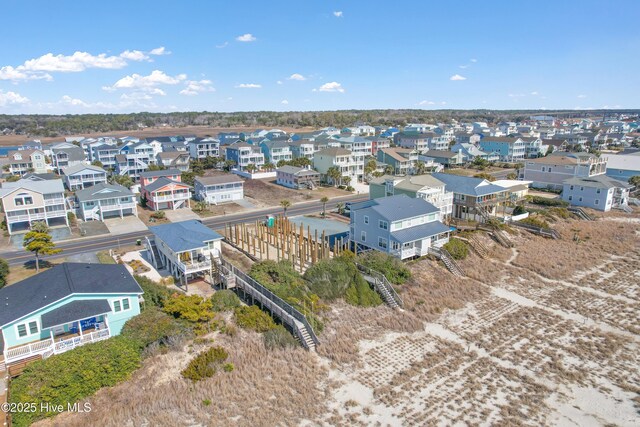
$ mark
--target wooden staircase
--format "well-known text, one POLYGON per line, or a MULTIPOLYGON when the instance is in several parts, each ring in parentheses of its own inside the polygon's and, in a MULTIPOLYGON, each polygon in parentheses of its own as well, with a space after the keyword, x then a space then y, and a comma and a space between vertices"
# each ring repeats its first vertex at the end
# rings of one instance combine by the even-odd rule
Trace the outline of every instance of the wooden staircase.
POLYGON ((568 207, 567 210, 575 215, 582 220, 593 221, 594 219, 581 208, 579 207, 568 207))
POLYGON ((508 248, 512 248, 514 245, 511 241, 505 234, 504 230, 495 229, 489 233, 491 237, 504 247, 508 248))
POLYGON ((393 286, 388 280, 385 275, 360 264, 356 263, 356 265, 362 276, 367 282, 371 284, 380 295, 384 302, 390 307, 394 309, 399 309, 404 305, 402 300, 395 290, 393 286))
POLYGON ((468 239, 462 237, 456 236, 455 238, 462 240, 468 243, 471 248, 483 259, 487 259, 488 257, 489 250, 480 240, 476 235, 477 234, 472 234, 470 238, 468 239))
POLYGON ((465 273, 463 269, 458 265, 450 254, 443 248, 429 248, 429 253, 435 256, 442 261, 447 269, 454 275, 458 277, 464 277, 465 273))

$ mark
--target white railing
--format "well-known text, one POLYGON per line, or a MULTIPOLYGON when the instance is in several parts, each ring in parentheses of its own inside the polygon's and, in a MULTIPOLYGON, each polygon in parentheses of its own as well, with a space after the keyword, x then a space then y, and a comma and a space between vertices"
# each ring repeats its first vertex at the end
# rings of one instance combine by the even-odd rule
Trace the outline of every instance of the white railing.
POLYGON ((176 193, 171 195, 165 196, 157 196, 153 197, 153 201, 157 202, 166 201, 182 200, 186 200, 190 198, 190 193, 176 193))
POLYGON ((53 341, 49 339, 25 345, 8 349, 5 354, 5 362, 9 363, 36 355, 42 354, 51 349, 53 345, 53 341))
POLYGON ((207 261, 191 263, 187 263, 179 262, 177 263, 181 270, 185 272, 186 273, 202 271, 203 269, 207 269, 211 268, 212 265, 210 260, 207 260, 207 261))
POLYGON ((64 204, 64 198, 56 198, 54 199, 44 199, 44 203, 45 205, 49 205, 64 204))
POLYGON ((18 347, 8 349, 5 354, 5 364, 13 363, 33 356, 49 354, 57 354, 62 353, 82 345, 107 339, 111 336, 109 328, 104 328, 94 332, 86 333, 84 335, 62 340, 55 342, 51 339, 44 340, 18 347))
POLYGON ((136 207, 136 203, 132 202, 130 203, 122 203, 116 204, 102 205, 101 204, 99 208, 103 211, 108 211, 124 209, 132 208, 136 207))

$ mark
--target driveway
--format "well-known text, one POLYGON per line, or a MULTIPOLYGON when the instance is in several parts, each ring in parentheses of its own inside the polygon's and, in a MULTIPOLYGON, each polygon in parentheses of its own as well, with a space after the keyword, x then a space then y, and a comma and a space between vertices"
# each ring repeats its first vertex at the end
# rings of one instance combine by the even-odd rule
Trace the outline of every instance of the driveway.
POLYGON ((117 235, 129 233, 137 231, 143 231, 147 230, 147 226, 137 217, 132 215, 130 215, 123 218, 113 218, 105 219, 104 223, 107 227, 112 235, 117 235))
POLYGON ((255 209, 256 207, 255 205, 245 198, 237 200, 233 201, 240 206, 244 208, 251 209, 255 209))
POLYGON ((174 210, 164 210, 167 218, 172 222, 178 222, 195 219, 200 221, 200 217, 189 208, 181 208, 174 210))
MULTIPOLYGON (((58 227, 54 228, 50 228, 49 234, 51 235, 53 241, 57 242, 68 239, 72 236, 71 231, 68 227, 58 227)), ((29 230, 24 230, 26 231, 11 235, 10 240, 12 245, 17 248, 22 248, 24 236, 29 230)))

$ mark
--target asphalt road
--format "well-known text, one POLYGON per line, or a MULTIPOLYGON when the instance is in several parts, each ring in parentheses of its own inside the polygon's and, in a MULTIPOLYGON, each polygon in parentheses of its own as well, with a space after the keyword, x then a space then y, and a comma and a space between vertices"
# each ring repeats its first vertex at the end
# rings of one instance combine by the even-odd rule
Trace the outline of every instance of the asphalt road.
MULTIPOLYGON (((56 247, 63 250, 60 254, 40 258, 43 259, 58 259, 72 255, 90 252, 92 253, 134 244, 137 240, 152 235, 147 231, 143 231, 111 236, 82 238, 71 241, 62 241, 56 244, 56 247)), ((268 215, 282 214, 282 207, 272 207, 274 208, 258 209, 248 212, 230 215, 218 216, 202 220, 203 224, 215 230, 223 229, 225 224, 234 224, 252 222, 263 219, 268 215)), ((322 212, 322 204, 319 200, 295 204, 287 210, 287 215, 291 216, 322 212)), ((23 250, 0 252, 0 257, 6 260, 11 265, 19 265, 34 259, 34 255, 23 250)), ((353 195, 332 199, 327 205, 328 210, 335 209, 338 203, 368 200, 368 195, 353 195)))

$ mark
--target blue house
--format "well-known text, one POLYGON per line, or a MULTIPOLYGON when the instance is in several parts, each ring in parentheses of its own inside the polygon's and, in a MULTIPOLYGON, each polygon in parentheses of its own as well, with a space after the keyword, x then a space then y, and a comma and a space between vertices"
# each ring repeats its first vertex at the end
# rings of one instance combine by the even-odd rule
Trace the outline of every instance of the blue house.
POLYGON ((64 263, 15 284, 0 289, 1 310, 0 315, 1 348, 3 357, 0 368, 34 357, 46 358, 54 354, 62 353, 82 345, 106 339, 112 336, 119 335, 125 322, 140 313, 139 301, 143 291, 124 265, 64 263))
POLYGON ((516 162, 524 160, 526 156, 526 144, 521 138, 499 137, 486 136, 479 141, 479 148, 483 151, 489 153, 495 153, 499 155, 501 161, 508 162, 516 162))

